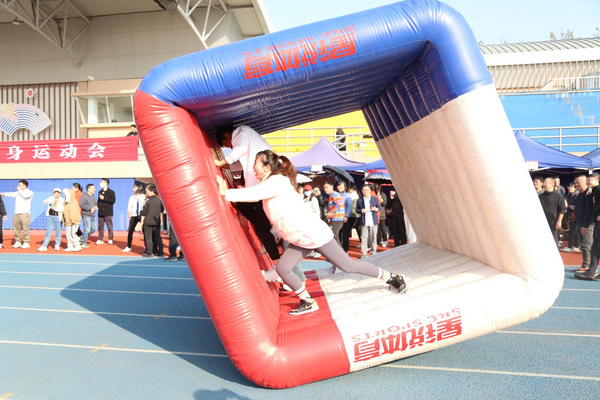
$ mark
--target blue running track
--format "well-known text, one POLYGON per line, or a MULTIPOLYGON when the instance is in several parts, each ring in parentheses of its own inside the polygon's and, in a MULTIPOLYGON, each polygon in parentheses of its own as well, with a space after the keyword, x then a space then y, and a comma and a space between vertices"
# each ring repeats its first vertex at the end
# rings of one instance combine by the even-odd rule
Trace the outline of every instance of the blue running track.
MULTIPOLYGON (((565 267, 565 285, 555 305, 540 318, 519 326, 425 354, 351 374, 290 389, 276 390, 260 388, 249 382, 233 367, 224 351, 185 262, 167 263, 160 259, 105 256, 0 254, 0 399, 22 400, 155 399, 197 400, 270 399, 505 399, 600 399, 600 282, 576 281, 571 274, 574 267, 565 267)), ((316 261, 303 261, 304 269, 323 268, 328 263, 316 261)))

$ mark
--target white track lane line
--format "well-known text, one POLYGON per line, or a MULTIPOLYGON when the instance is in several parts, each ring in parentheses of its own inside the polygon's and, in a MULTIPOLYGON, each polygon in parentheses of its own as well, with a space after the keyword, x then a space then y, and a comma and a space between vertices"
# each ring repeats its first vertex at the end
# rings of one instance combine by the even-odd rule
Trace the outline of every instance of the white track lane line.
MULTIPOLYGON (((36 311, 42 312, 73 313, 87 314, 110 315, 126 316, 149 317, 155 317, 157 315, 128 313, 118 313, 97 311, 81 310, 54 309, 32 308, 8 307, 6 306, 0 306, 0 310, 4 309, 9 310, 36 311)), ((536 332, 518 331, 510 331, 505 330, 496 332, 501 333, 525 334, 540 335, 551 335, 562 336, 585 337, 600 337, 600 335, 559 333, 536 332)), ((600 310, 600 308, 563 307, 553 307, 551 308, 574 310, 591 310, 595 311, 600 310)), ((163 316, 163 318, 199 319, 204 319, 209 320, 209 317, 170 316, 163 316)))
POLYGON ((188 296, 200 297, 200 294, 196 293, 179 293, 157 292, 150 292, 128 291, 111 290, 89 289, 66 288, 46 287, 24 286, 18 286, 0 285, 0 288, 23 289, 49 290, 72 291, 92 292, 105 293, 114 293, 131 294, 154 295, 188 296))
POLYGON ((161 354, 165 354, 184 355, 205 357, 224 358, 228 358, 228 354, 214 354, 204 353, 184 352, 160 350, 141 349, 123 348, 117 348, 105 346, 106 347, 93 346, 77 345, 53 343, 16 341, 8 340, 0 340, 0 344, 24 345, 35 346, 57 347, 68 348, 86 349, 93 350, 98 349, 98 351, 109 351, 132 352, 140 353, 161 354))
POLYGON ((188 269, 188 265, 172 265, 172 263, 164 263, 167 265, 141 264, 131 264, 109 263, 95 263, 84 261, 86 262, 67 262, 43 261, 33 260, 29 261, 19 260, 3 260, 3 264, 17 263, 26 264, 53 264, 64 265, 87 266, 107 266, 130 267, 141 267, 164 268, 183 268, 188 269))
POLYGON ((500 331, 496 331, 495 333, 514 334, 528 335, 551 336, 575 337, 598 338, 600 338, 600 334, 583 334, 569 333, 547 332, 542 332, 520 331, 513 331, 504 330, 500 331))
POLYGON ((438 371, 459 372, 485 374, 500 375, 521 376, 528 377, 545 378, 564 379, 577 380, 600 381, 600 377, 573 376, 569 375, 542 374, 536 373, 531 373, 507 371, 482 370, 474 369, 450 368, 441 367, 419 366, 397 365, 383 365, 380 367, 389 368, 405 369, 426 370, 438 371))
MULTIPOLYGON (((118 316, 145 317, 157 318, 157 315, 147 314, 127 313, 105 312, 100 311, 78 310, 52 309, 32 308, 11 307, 7 307, 1 306, 0 310, 28 311, 63 313, 84 314, 118 316)), ((205 320, 212 320, 208 317, 184 316, 169 315, 163 314, 165 315, 160 315, 160 318, 182 319, 205 320)))
POLYGON ((45 272, 39 272, 17 271, 0 271, 0 274, 13 274, 36 275, 68 276, 96 277, 126 278, 147 279, 181 280, 193 281, 193 278, 179 277, 165 277, 143 276, 112 275, 106 274, 93 274, 71 273, 45 272))

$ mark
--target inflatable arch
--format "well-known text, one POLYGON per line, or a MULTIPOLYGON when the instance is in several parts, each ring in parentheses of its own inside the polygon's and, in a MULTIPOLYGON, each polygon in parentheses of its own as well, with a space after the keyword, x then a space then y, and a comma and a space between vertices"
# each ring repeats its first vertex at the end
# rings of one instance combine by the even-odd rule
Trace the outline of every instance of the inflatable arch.
POLYGON ((154 68, 142 82, 135 96, 135 117, 150 168, 214 325, 234 365, 250 380, 264 387, 283 388, 332 377, 432 350, 534 319, 551 306, 562 287, 563 267, 512 132, 472 32, 458 12, 434 0, 412 0, 238 42, 174 59, 154 68), (261 261, 234 211, 218 193, 211 151, 215 131, 225 123, 246 124, 263 133, 359 109, 363 112, 420 241, 373 256, 372 261, 387 269, 405 274, 410 290, 401 296, 376 279, 342 274, 310 273, 307 287, 321 307, 318 312, 293 318, 286 313, 298 300, 265 283, 260 273, 261 261))

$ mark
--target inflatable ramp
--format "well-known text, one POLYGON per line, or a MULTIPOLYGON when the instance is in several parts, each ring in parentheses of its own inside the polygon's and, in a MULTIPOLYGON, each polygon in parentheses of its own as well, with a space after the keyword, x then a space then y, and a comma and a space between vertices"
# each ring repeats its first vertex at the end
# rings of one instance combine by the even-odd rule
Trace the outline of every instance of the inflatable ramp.
POLYGON ((433 0, 408 1, 238 42, 171 60, 153 69, 142 82, 135 97, 135 117, 150 168, 205 303, 232 362, 247 379, 265 387, 284 388, 331 377, 432 350, 536 318, 552 305, 562 286, 563 267, 516 142, 475 39, 462 17, 450 7, 433 0), (319 312, 291 318, 286 312, 299 301, 264 281, 260 273, 261 259, 232 207, 218 193, 211 150, 215 133, 223 124, 246 124, 263 133, 362 109, 420 241, 370 258, 380 266, 406 275, 409 291, 401 296, 376 279, 352 275, 310 273, 307 288, 319 302, 319 312))

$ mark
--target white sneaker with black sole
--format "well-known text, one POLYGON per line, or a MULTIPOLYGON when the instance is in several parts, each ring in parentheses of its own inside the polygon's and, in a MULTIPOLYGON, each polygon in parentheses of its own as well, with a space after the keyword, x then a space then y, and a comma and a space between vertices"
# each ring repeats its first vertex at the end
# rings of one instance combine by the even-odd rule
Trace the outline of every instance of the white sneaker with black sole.
POLYGON ((296 309, 289 310, 289 314, 295 316, 313 312, 318 310, 320 308, 319 307, 315 299, 310 297, 305 299, 301 299, 300 303, 296 309))

